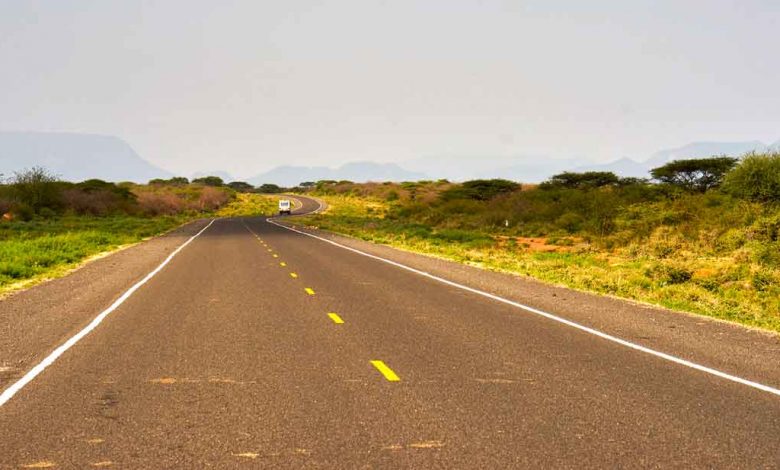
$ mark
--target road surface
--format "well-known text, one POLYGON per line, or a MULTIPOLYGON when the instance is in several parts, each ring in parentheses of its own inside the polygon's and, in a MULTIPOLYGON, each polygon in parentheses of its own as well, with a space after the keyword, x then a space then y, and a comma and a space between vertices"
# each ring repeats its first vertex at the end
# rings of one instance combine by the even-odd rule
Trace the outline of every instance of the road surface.
MULTIPOLYGON (((676 331, 657 324, 667 313, 643 313, 628 321, 626 312, 644 308, 614 300, 601 300, 560 289, 546 300, 558 315, 612 335, 608 338, 483 295, 502 292, 501 278, 403 253, 393 255, 458 283, 450 284, 256 218, 196 222, 180 234, 151 241, 61 279, 0 301, 0 320, 4 323, 0 345, 0 390, 8 390, 54 353, 56 358, 0 405, 0 468, 486 468, 681 467, 780 468, 780 397, 772 392, 780 384, 778 338, 681 314, 676 331), (748 385, 655 355, 654 350, 748 381, 748 385), (192 240, 150 279, 144 277, 187 240, 192 240), (60 355, 55 348, 86 328, 87 332, 60 355), (89 323, 119 299, 120 303, 92 328, 89 323), (628 346, 610 339, 630 337, 628 346), (140 282, 136 290, 123 297, 128 288, 140 282), (649 352, 630 347, 649 344, 649 352)), ((299 212, 314 210, 317 202, 303 198, 299 212)))

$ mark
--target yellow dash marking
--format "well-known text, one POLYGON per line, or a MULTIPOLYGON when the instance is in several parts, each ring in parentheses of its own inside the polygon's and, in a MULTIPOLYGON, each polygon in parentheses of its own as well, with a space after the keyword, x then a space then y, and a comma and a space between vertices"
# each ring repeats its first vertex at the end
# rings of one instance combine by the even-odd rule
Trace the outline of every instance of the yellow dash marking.
POLYGON ((290 276, 295 279, 296 278, 298 278, 298 274, 294 272, 292 272, 291 271, 290 276))
POLYGON ((245 453, 233 454, 233 455, 237 457, 247 458, 251 459, 255 459, 260 456, 259 455, 258 453, 250 452, 243 452, 245 453))
POLYGON ((400 381, 400 379, 396 373, 386 365, 383 361, 379 360, 372 360, 371 363, 388 381, 400 381))
POLYGON ((25 465, 22 465, 22 468, 51 468, 56 466, 56 463, 49 461, 40 461, 38 462, 37 462, 25 465))
POLYGON ((334 313, 328 313, 328 315, 333 322, 337 324, 343 324, 344 322, 343 320, 338 314, 334 313))
POLYGON ((269 247, 267 251, 269 252, 271 252, 274 251, 270 248, 269 247))
POLYGON ((315 294, 314 290, 308 287, 307 287, 303 290, 309 295, 315 295, 315 294))
POLYGON ((280 256, 277 254, 273 254, 274 259, 275 258, 277 258, 280 256))
POLYGON ((417 443, 413 443, 409 445, 409 447, 416 448, 430 449, 431 448, 440 448, 444 446, 444 442, 437 440, 433 440, 431 441, 425 441, 417 443))
POLYGON ((169 377, 165 377, 163 378, 162 378, 150 380, 151 383, 166 384, 172 384, 176 383, 177 379, 169 377))
POLYGON ((281 262, 279 263, 281 267, 285 267, 287 266, 286 262, 281 262))
POLYGON ((99 444, 104 442, 104 439, 100 438, 93 438, 86 440, 87 443, 92 444, 99 444))
POLYGON ((90 464, 94 467, 105 467, 112 466, 114 462, 106 460, 108 461, 103 461, 97 462, 90 464))

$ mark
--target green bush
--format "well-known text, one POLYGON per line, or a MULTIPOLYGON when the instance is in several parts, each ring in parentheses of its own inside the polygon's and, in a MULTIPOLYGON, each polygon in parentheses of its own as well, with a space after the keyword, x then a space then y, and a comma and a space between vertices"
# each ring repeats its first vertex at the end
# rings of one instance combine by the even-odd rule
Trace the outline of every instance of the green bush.
POLYGON ((41 167, 35 167, 16 173, 12 179, 11 193, 17 201, 27 206, 36 212, 45 207, 52 209, 59 207, 61 204, 61 191, 57 177, 41 167))
POLYGON ((693 276, 692 270, 679 266, 667 264, 662 264, 654 267, 647 274, 648 276, 660 281, 662 285, 672 285, 685 283, 691 280, 693 276))
POLYGON ((780 152, 770 154, 751 154, 745 157, 740 164, 726 175, 723 186, 724 190, 734 196, 758 202, 780 202, 780 152))

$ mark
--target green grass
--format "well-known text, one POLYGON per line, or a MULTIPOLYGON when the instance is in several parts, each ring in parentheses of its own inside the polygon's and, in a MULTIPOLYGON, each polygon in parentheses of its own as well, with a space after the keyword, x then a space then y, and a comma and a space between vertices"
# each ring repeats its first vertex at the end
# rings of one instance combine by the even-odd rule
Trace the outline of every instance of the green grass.
POLYGON ((305 224, 370 241, 473 265, 492 270, 514 273, 579 290, 616 296, 780 332, 780 274, 778 270, 757 261, 753 253, 745 248, 719 256, 707 254, 702 246, 690 243, 670 251, 658 248, 663 243, 669 243, 668 239, 647 241, 639 250, 635 245, 611 249, 595 244, 568 247, 557 252, 542 252, 529 250, 521 244, 500 242, 497 236, 477 230, 437 228, 399 217, 393 209, 394 202, 362 197, 326 195, 322 198, 330 205, 326 213, 298 219, 305 224))
POLYGON ((18 221, 0 223, 0 295, 29 286, 43 280, 62 276, 87 259, 168 231, 188 221, 211 216, 224 217, 270 215, 276 211, 278 197, 254 194, 238 194, 236 198, 214 214, 191 213, 174 216, 140 217, 122 215, 105 217, 65 216, 45 219, 39 218, 28 222, 18 221))
POLYGON ((25 222, 8 222, 0 223, 0 294, 24 287, 44 279, 59 276, 76 266, 85 259, 124 245, 130 244, 171 229, 188 220, 185 216, 147 218, 124 216, 100 217, 65 216, 51 219, 42 219, 25 222))

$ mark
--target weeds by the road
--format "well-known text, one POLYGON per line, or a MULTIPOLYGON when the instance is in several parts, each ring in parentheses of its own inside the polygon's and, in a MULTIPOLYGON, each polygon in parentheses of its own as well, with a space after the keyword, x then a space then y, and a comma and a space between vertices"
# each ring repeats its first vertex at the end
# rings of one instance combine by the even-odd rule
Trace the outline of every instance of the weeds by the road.
POLYGON ((214 213, 192 212, 178 215, 153 217, 118 215, 100 217, 71 215, 43 218, 39 217, 29 221, 10 221, 0 222, 0 295, 45 279, 59 277, 89 258, 170 230, 182 224, 199 218, 215 216, 220 217, 267 215, 274 214, 277 198, 258 194, 240 193, 229 203, 214 213))
MULTIPOLYGON (((722 201, 724 205, 698 201, 706 196, 694 195, 691 200, 662 201, 646 206, 635 206, 614 221, 620 228, 608 236, 586 239, 580 237, 560 235, 531 238, 517 228, 494 227, 485 230, 458 224, 457 215, 441 215, 442 223, 436 224, 413 217, 409 212, 409 205, 395 198, 365 196, 320 194, 330 207, 326 213, 302 218, 305 224, 375 242, 490 269, 514 273, 581 290, 612 295, 737 322, 780 332, 780 272, 769 258, 776 255, 774 242, 760 240, 758 233, 761 225, 777 218, 759 205, 722 201), (696 214, 680 214, 680 206, 687 205, 696 214), (686 223, 673 223, 674 216, 686 223), (641 226, 647 234, 639 236, 641 226)), ((478 212, 462 218, 480 216, 478 212)))

